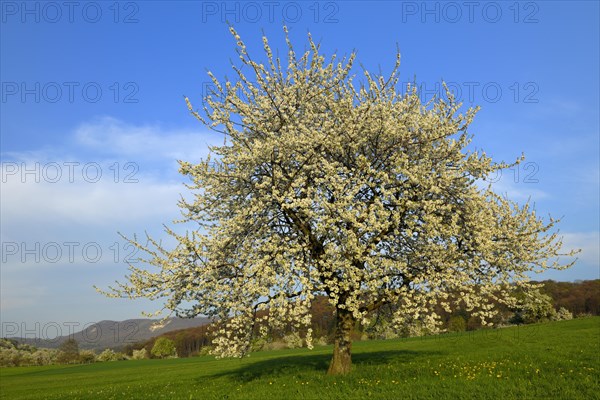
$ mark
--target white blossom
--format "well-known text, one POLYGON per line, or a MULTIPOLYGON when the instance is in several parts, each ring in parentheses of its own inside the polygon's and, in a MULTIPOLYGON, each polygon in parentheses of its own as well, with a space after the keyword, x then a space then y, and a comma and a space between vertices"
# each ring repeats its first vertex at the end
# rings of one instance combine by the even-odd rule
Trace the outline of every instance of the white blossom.
MULTIPOLYGON (((208 315, 220 325, 215 331, 214 352, 221 357, 245 355, 254 334, 267 335, 269 330, 291 325, 297 332, 310 325, 310 304, 316 294, 326 294, 338 313, 348 312, 352 319, 368 325, 373 311, 384 305, 395 305, 394 323, 398 326, 419 319, 424 329, 436 331, 440 318, 431 310, 439 301, 449 310, 448 293, 458 293, 465 309, 476 313, 485 325, 496 312, 488 300, 510 303, 506 285, 528 286, 528 273, 571 266, 558 264, 562 241, 552 230, 558 220, 542 221, 529 204, 519 205, 477 184, 489 175, 519 163, 495 163, 482 151, 467 151, 472 135, 467 131, 478 109, 458 113, 461 107, 448 92, 448 99, 422 104, 414 85, 402 94, 398 89, 400 57, 388 78, 376 76, 365 71, 363 84, 355 84, 351 72, 355 59, 354 52, 341 61, 326 60, 310 37, 308 50, 298 57, 288 38, 287 67, 283 68, 264 37, 265 63, 254 62, 236 31, 231 27, 244 68, 234 67, 238 79, 221 83, 211 74, 216 94, 209 96, 203 112, 196 111, 186 97, 187 106, 195 117, 227 138, 223 145, 211 147, 212 157, 196 164, 180 160, 180 172, 191 179, 192 201, 180 200, 184 222, 195 222, 199 228, 182 235, 166 228, 179 244, 170 250, 151 238, 148 247, 134 238, 131 242, 146 252, 151 270, 131 265, 127 283, 111 288, 110 296, 165 298, 165 309, 187 316, 208 315), (257 312, 267 310, 269 314, 259 323, 268 328, 255 329, 257 312)), ((312 336, 309 330, 304 343, 312 347, 312 336)))

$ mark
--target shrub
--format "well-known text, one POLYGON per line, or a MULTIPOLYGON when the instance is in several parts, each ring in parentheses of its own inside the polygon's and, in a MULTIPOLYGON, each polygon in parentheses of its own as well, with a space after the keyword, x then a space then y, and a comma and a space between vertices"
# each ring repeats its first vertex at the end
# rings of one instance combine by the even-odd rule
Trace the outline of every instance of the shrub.
POLYGON ((78 343, 75 339, 71 338, 64 342, 60 345, 57 360, 60 363, 74 363, 79 362, 79 348, 78 343))
POLYGON ((424 335, 425 333, 423 329, 421 324, 417 321, 416 323, 412 323, 407 326, 406 329, 406 335, 409 337, 419 337, 424 335))
POLYGON ((20 359, 18 350, 11 348, 6 348, 2 347, 4 348, 0 348, 0 365, 5 366, 19 366, 19 359, 20 359))
POLYGON ((100 361, 113 361, 126 360, 127 356, 123 353, 117 352, 111 349, 105 349, 101 354, 97 356, 97 360, 100 361))
POLYGON ((58 355, 56 350, 46 349, 39 349, 32 353, 33 361, 35 365, 40 365, 38 366, 54 364, 58 355))
POLYGON ((268 351, 277 350, 281 350, 287 348, 288 348, 286 343, 282 341, 276 340, 275 341, 269 342, 264 345, 263 349, 268 351))
POLYGON ((521 323, 528 324, 556 319, 556 311, 553 306, 550 296, 541 293, 537 290, 533 290, 532 292, 526 293, 519 306, 515 314, 511 320, 512 323, 521 323))
POLYGON ((569 320, 573 319, 573 316, 571 312, 565 308, 563 307, 561 307, 556 314, 555 317, 556 320, 569 320))
POLYGON ((393 339, 398 337, 398 333, 392 328, 391 327, 387 327, 387 328, 380 332, 380 333, 378 336, 378 338, 385 339, 393 339))
POLYGON ((283 342, 285 343, 286 347, 290 349, 302 347, 303 343, 303 340, 297 332, 293 332, 293 333, 288 334, 283 337, 283 342))
POLYGON ((462 316, 458 315, 456 316, 451 317, 448 323, 448 331, 451 332, 461 332, 466 331, 467 327, 467 324, 465 320, 462 316))
POLYGON ((210 346, 204 346, 200 348, 199 355, 203 356, 211 354, 212 347, 210 346))
POLYGON ((258 351, 263 349, 268 342, 266 337, 261 337, 253 340, 251 347, 252 347, 252 351, 258 351))
POLYGON ((83 350, 79 352, 79 361, 82 363, 91 363, 96 361, 96 354, 94 351, 90 350, 83 350))
POLYGON ((30 366, 35 365, 35 363, 31 352, 25 351, 20 351, 20 355, 19 366, 30 366))
POLYGON ((176 356, 176 350, 174 342, 166 337, 159 337, 156 341, 151 351, 152 355, 159 358, 171 357, 176 356))
POLYGON ((0 348, 4 348, 9 349, 16 348, 16 341, 14 340, 4 338, 0 338, 0 348))
POLYGON ((140 359, 144 359, 149 358, 147 350, 144 348, 143 348, 139 350, 133 350, 132 355, 132 359, 136 360, 140 359))

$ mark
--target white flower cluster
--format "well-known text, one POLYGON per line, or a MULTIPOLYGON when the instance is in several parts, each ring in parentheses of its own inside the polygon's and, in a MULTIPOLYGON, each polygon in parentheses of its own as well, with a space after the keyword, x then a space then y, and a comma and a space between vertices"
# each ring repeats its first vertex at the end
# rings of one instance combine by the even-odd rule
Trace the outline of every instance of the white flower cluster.
MULTIPOLYGON (((248 352, 253 335, 266 335, 269 330, 291 325, 298 332, 311 323, 310 306, 315 294, 325 293, 339 313, 350 315, 351 320, 368 324, 374 311, 385 305, 395 305, 394 324, 417 320, 430 332, 440 324, 432 308, 440 303, 448 309, 447 294, 459 292, 467 310, 476 312, 485 324, 495 313, 488 301, 512 302, 506 291, 508 283, 527 286, 527 272, 569 267, 546 261, 560 255, 561 239, 549 232, 558 221, 541 221, 528 203, 522 206, 477 186, 478 179, 515 164, 495 163, 483 152, 465 150, 473 137, 466 131, 477 110, 472 108, 462 114, 452 96, 422 105, 414 86, 401 95, 398 89, 400 56, 388 79, 364 72, 364 83, 356 86, 351 72, 356 54, 338 61, 334 55, 328 62, 310 37, 308 50, 298 56, 288 38, 287 67, 283 68, 264 37, 265 63, 254 62, 238 34, 232 29, 244 68, 234 67, 238 80, 222 83, 211 73, 215 88, 201 116, 186 99, 191 112, 201 121, 227 138, 223 145, 210 148, 214 157, 198 164, 180 161, 180 172, 192 179, 189 188, 195 192, 193 201, 180 201, 185 221, 198 223, 199 229, 184 236, 167 229, 179 245, 170 251, 151 239, 147 247, 135 239, 131 241, 150 256, 146 261, 158 269, 153 271, 132 266, 127 283, 111 289, 114 296, 166 298, 165 308, 189 315, 207 314, 218 322, 213 351, 220 356, 239 356, 248 352)), ((304 340, 311 347, 310 330, 304 340)))

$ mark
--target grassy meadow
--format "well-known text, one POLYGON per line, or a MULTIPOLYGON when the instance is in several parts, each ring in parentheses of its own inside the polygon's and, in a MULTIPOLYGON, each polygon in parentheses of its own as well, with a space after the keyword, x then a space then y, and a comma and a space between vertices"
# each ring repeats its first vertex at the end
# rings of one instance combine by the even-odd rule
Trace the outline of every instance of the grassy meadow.
POLYGON ((356 342, 353 346, 354 369, 350 375, 333 377, 325 375, 332 350, 331 346, 308 349, 285 350, 253 353, 249 358, 216 360, 209 356, 180 359, 105 362, 85 365, 1 368, 0 373, 0 398, 5 399, 321 399, 568 399, 600 399, 600 316, 575 320, 419 338, 356 342))

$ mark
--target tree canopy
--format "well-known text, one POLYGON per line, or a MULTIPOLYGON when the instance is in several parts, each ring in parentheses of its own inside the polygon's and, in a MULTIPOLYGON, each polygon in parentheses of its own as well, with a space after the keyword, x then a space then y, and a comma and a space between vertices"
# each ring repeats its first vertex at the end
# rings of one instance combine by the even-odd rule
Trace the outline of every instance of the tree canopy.
POLYGON ((78 342, 72 337, 70 337, 59 346, 58 351, 59 349, 58 360, 60 362, 68 363, 71 362, 75 362, 79 360, 80 355, 78 342))
POLYGON ((154 344, 151 351, 151 354, 157 357, 162 358, 172 356, 176 354, 176 350, 174 342, 172 340, 165 337, 159 337, 154 344))
MULTIPOLYGON (((531 204, 519 205, 483 184, 486 177, 522 161, 522 156, 513 163, 495 162, 484 152, 468 148, 473 136, 467 131, 478 109, 472 107, 463 113, 451 93, 423 105, 415 85, 399 88, 400 54, 391 73, 384 77, 364 70, 364 78, 356 84, 353 71, 356 55, 326 58, 309 35, 306 51, 297 54, 286 31, 287 66, 283 66, 264 36, 265 63, 254 61, 237 32, 232 28, 242 66, 233 65, 237 80, 222 82, 209 72, 215 89, 208 97, 203 111, 196 111, 186 97, 190 112, 204 124, 227 138, 222 146, 211 147, 211 157, 202 161, 180 161, 180 172, 191 179, 192 200, 180 200, 184 221, 197 226, 182 235, 166 227, 178 244, 170 250, 151 237, 147 246, 134 238, 130 241, 149 255, 145 260, 154 270, 131 265, 127 283, 111 288, 110 296, 165 298, 165 308, 183 316, 208 315, 220 324, 214 340, 214 353, 219 356, 241 356, 247 352, 257 323, 261 335, 286 323, 299 328, 310 325, 310 305, 316 294, 325 294, 335 309, 337 325, 334 354, 329 373, 344 373, 350 370, 351 350, 350 330, 356 323, 369 324, 382 306, 394 305, 394 323, 398 326, 417 320, 434 330, 439 320, 431 308, 440 302, 448 309, 447 293, 460 291, 462 307, 477 314, 485 324, 496 311, 488 300, 507 304, 513 302, 507 285, 529 286, 528 273, 568 267, 573 263, 560 264, 562 240, 553 229, 558 220, 539 218, 531 204)), ((310 328, 303 339, 309 347, 313 344, 310 328)))

